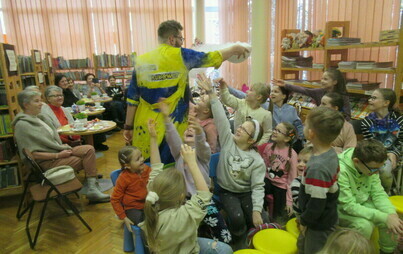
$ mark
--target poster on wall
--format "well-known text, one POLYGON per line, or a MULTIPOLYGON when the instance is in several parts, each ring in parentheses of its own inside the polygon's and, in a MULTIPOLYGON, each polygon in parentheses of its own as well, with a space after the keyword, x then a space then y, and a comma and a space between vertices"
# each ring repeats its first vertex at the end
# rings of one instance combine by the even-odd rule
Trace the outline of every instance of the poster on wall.
POLYGON ((5 57, 8 76, 14 76, 18 75, 17 68, 17 60, 15 52, 15 48, 14 45, 7 44, 3 44, 4 53, 5 57))

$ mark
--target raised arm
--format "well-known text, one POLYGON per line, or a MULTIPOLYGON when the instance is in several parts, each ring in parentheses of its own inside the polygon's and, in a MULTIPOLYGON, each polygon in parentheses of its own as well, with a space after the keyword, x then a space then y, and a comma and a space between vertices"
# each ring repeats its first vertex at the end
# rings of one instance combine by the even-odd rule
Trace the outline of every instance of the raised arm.
POLYGON ((211 153, 211 149, 209 145, 206 141, 205 133, 204 132, 198 120, 193 116, 189 116, 189 127, 194 129, 196 134, 195 139, 195 146, 196 154, 199 159, 200 160, 205 162, 206 163, 210 162, 211 153))
POLYGON ((148 122, 148 128, 150 136, 150 160, 151 164, 160 163, 161 163, 160 153, 158 147, 157 135, 155 127, 155 122, 153 119, 149 119, 148 122))
POLYGON ((176 161, 179 159, 182 142, 182 140, 179 134, 171 120, 169 116, 169 106, 165 103, 163 99, 160 99, 159 103, 159 107, 160 111, 163 116, 166 129, 165 137, 168 145, 170 149, 171 153, 175 160, 176 161))
POLYGON ((242 55, 243 58, 248 52, 249 54, 249 50, 242 46, 238 44, 237 44, 230 47, 220 50, 223 60, 224 61, 228 60, 231 56, 236 55, 237 55, 239 59, 242 55))
POLYGON ((189 170, 192 175, 195 185, 197 191, 204 191, 208 192, 209 190, 208 186, 202 174, 201 173, 196 160, 196 155, 195 150, 191 147, 185 144, 183 144, 181 148, 181 155, 183 159, 187 164, 189 168, 189 170))
POLYGON ((220 84, 220 97, 223 103, 228 106, 236 110, 238 109, 240 104, 242 103, 243 99, 239 99, 231 94, 229 93, 227 84, 223 78, 219 78, 214 81, 220 84))

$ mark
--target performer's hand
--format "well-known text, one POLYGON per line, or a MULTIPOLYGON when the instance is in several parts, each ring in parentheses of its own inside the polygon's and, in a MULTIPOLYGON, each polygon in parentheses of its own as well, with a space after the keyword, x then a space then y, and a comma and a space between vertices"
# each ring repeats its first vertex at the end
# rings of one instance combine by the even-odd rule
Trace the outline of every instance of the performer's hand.
POLYGON ((197 78, 197 83, 200 88, 205 90, 207 94, 209 94, 213 93, 213 86, 211 81, 208 77, 207 79, 206 75, 203 73, 197 75, 198 79, 197 78))
POLYGON ((216 79, 215 78, 214 83, 218 83, 220 86, 220 91, 224 89, 227 89, 228 87, 228 86, 225 80, 221 77, 216 79))
POLYGON ((133 130, 124 130, 123 132, 123 136, 126 144, 131 144, 132 142, 132 136, 133 130))

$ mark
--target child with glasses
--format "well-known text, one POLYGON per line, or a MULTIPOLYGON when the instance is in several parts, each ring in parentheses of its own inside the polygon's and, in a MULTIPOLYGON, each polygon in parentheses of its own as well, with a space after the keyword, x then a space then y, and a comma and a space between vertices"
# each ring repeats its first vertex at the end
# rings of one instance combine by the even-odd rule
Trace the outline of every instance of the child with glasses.
POLYGON ((285 208, 288 215, 292 215, 292 196, 290 187, 293 180, 297 175, 297 159, 298 157, 296 153, 292 148, 293 141, 296 140, 297 134, 293 124, 286 122, 282 122, 276 126, 271 137, 271 142, 267 145, 263 145, 259 147, 259 151, 265 163, 267 169, 265 179, 265 195, 272 194, 273 196, 273 219, 276 221, 285 214, 285 208))
POLYGON ((247 92, 245 99, 239 99, 229 93, 227 83, 221 78, 214 81, 220 84, 220 97, 223 103, 228 106, 232 108, 236 111, 234 117, 234 131, 245 122, 247 116, 249 116, 258 121, 262 125, 263 129, 263 136, 258 145, 268 142, 272 131, 272 113, 268 111, 261 107, 261 103, 265 103, 270 94, 270 86, 263 83, 254 83, 251 87, 247 92))
POLYGON ((387 193, 383 189, 379 176, 379 171, 387 157, 387 151, 383 145, 378 141, 372 139, 359 141, 356 148, 350 148, 339 155, 340 169, 339 179, 340 193, 338 201, 338 210, 340 226, 356 229, 369 240, 376 225, 379 230, 379 242, 381 253, 392 253, 397 246, 396 236, 403 233, 403 221, 399 219, 395 209, 389 200, 387 193))
POLYGON ((396 168, 401 154, 403 142, 403 117, 394 106, 396 102, 396 95, 393 90, 385 88, 379 88, 374 91, 368 102, 368 108, 371 112, 361 123, 362 132, 365 139, 375 139, 381 142, 387 150, 388 159, 386 160, 385 164, 380 170, 380 176, 382 184, 388 194, 391 189, 393 181, 393 175, 392 170, 396 168))
POLYGON ((217 180, 221 190, 219 194, 221 202, 230 222, 228 226, 233 238, 234 250, 242 249, 247 247, 246 240, 247 230, 259 226, 263 223, 262 213, 263 209, 265 164, 259 153, 255 149, 255 145, 259 142, 263 135, 262 127, 257 120, 248 120, 240 125, 233 135, 230 130, 230 125, 223 108, 221 104, 213 90, 212 82, 203 74, 198 76, 198 85, 209 95, 213 114, 219 135, 219 140, 222 145, 217 170, 217 180))

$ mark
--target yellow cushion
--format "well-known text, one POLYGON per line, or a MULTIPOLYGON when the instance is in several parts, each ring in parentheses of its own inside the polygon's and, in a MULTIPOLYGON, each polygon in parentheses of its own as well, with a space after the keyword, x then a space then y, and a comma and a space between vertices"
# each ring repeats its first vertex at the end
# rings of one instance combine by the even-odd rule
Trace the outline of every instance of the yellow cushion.
POLYGON ((256 249, 261 251, 267 254, 292 254, 297 253, 297 238, 290 233, 286 231, 278 229, 266 229, 258 232, 253 238, 253 244, 256 249))
POLYGON ((287 223, 285 227, 286 227, 286 231, 290 233, 297 238, 298 238, 298 237, 300 233, 300 232, 297 226, 296 219, 297 218, 293 218, 291 219, 287 222, 287 223))
POLYGON ((397 213, 400 213, 398 214, 403 215, 403 196, 401 195, 397 196, 390 196, 389 199, 396 209, 397 213))
POLYGON ((241 249, 243 250, 239 250, 235 252, 233 253, 235 254, 263 254, 265 253, 258 250, 252 249, 241 249))

